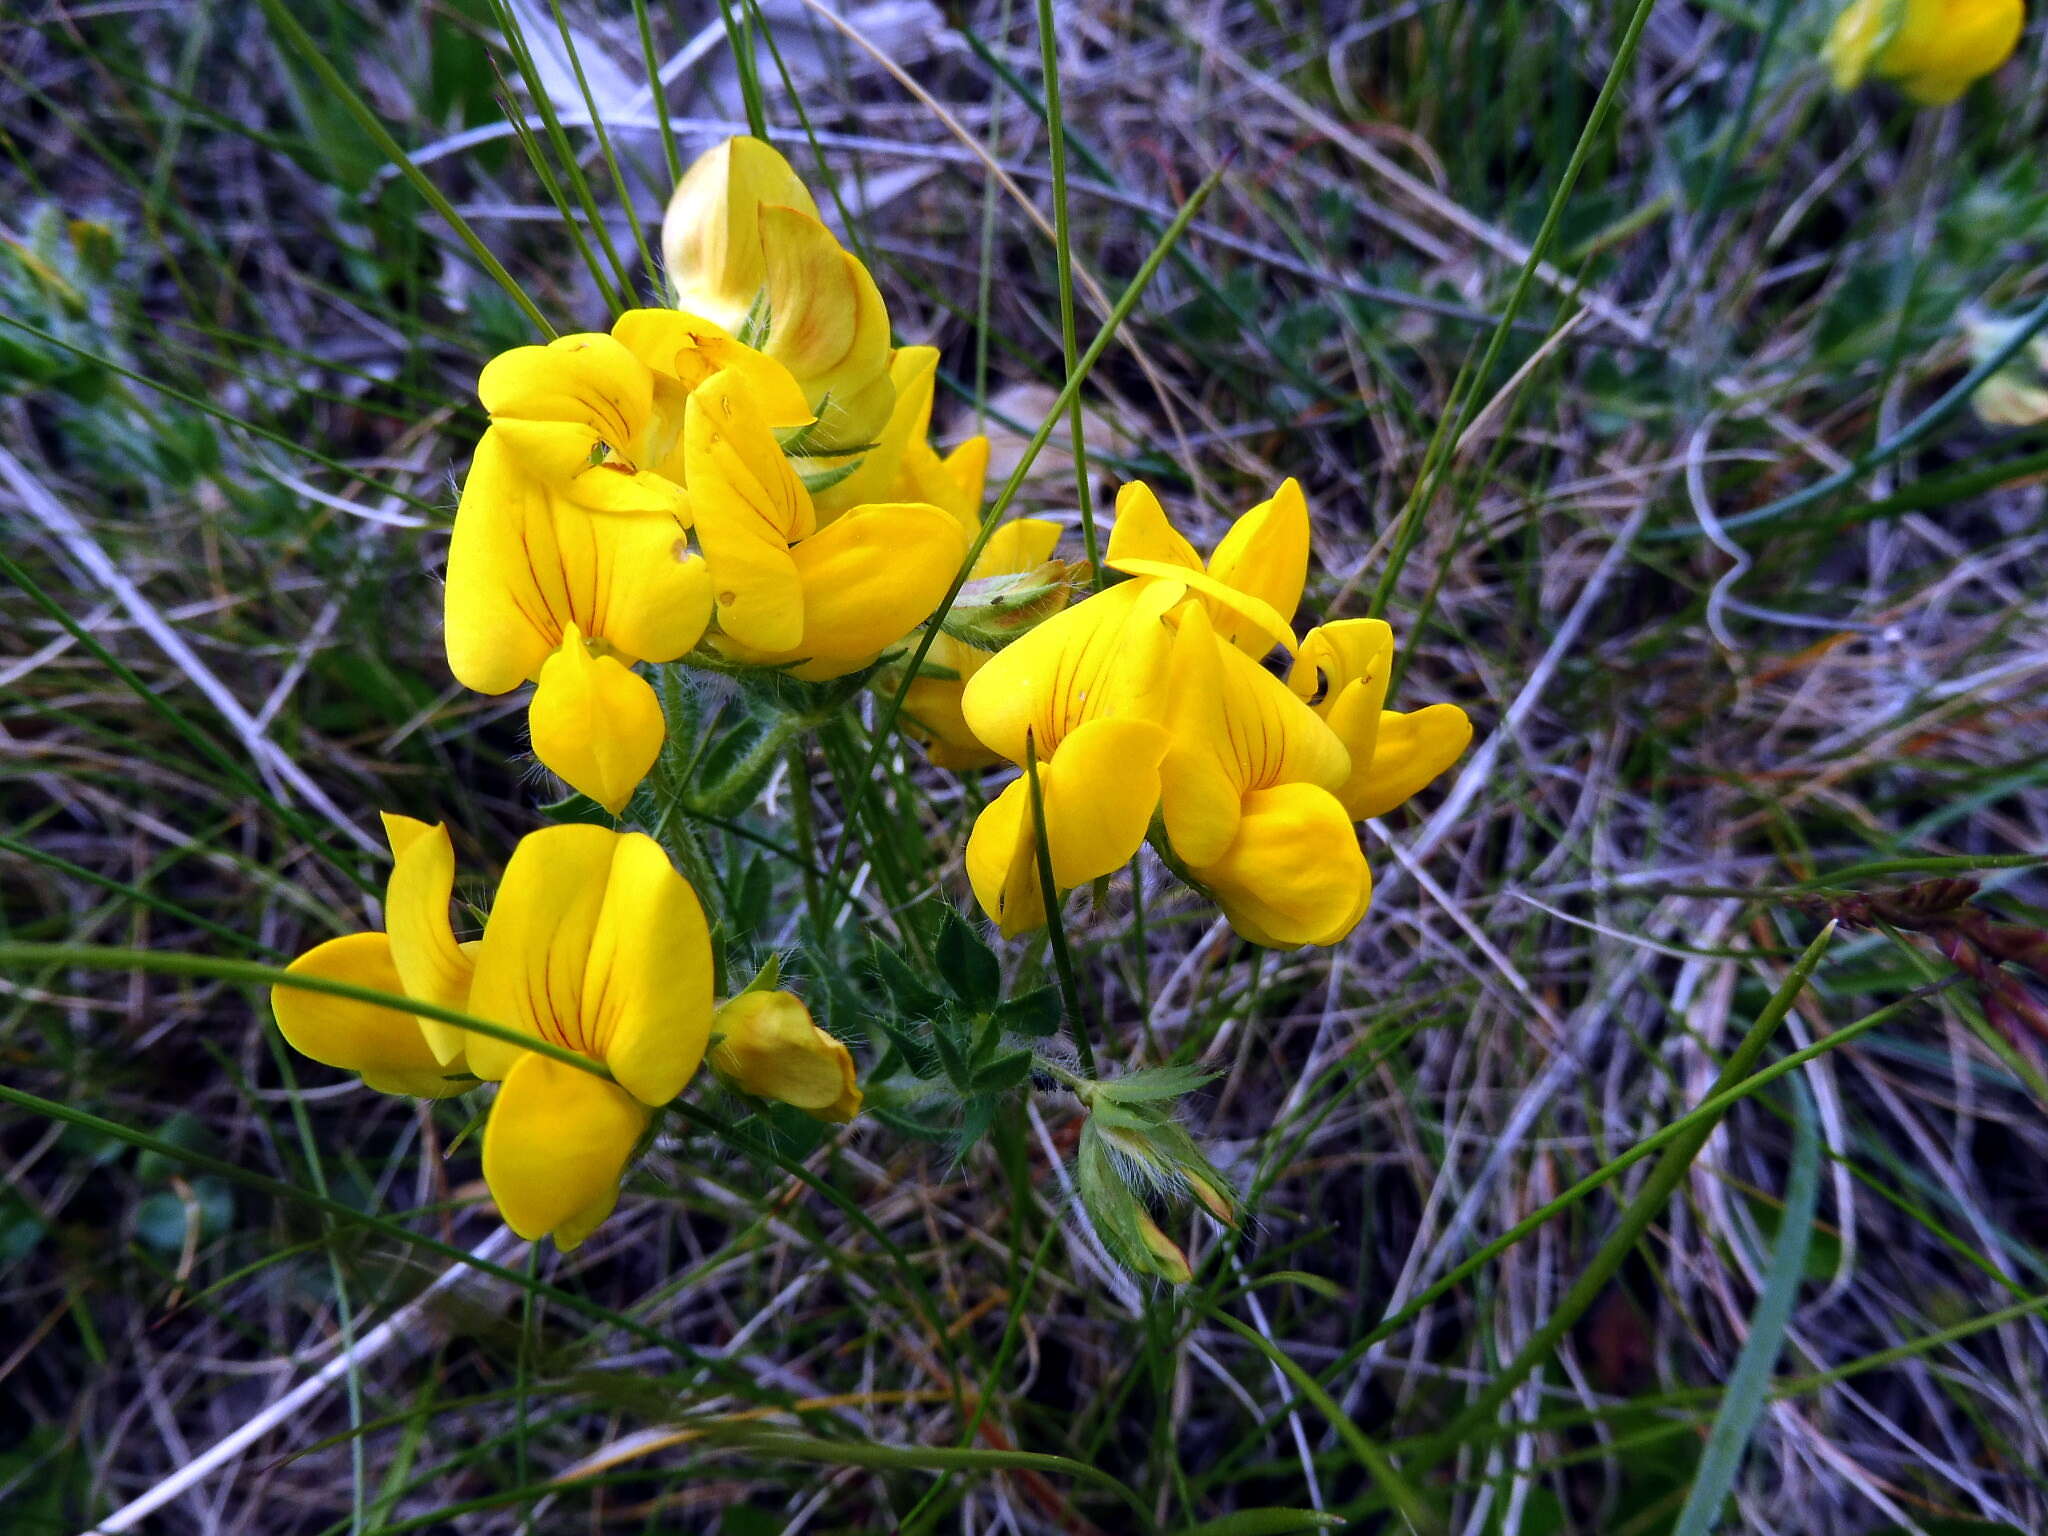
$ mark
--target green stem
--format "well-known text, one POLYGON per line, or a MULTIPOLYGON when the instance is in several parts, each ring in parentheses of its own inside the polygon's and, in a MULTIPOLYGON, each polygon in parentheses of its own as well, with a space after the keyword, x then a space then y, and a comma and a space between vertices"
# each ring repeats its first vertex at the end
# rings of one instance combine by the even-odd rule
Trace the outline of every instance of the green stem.
POLYGON ((1083 1009, 1062 919, 1059 894, 1054 881, 1034 739, 1027 728, 1025 769, 1034 831, 1036 865, 1047 926, 1068 1020, 1073 1032, 1084 1073, 1092 1079, 1097 1072, 1091 1036, 1083 1009))

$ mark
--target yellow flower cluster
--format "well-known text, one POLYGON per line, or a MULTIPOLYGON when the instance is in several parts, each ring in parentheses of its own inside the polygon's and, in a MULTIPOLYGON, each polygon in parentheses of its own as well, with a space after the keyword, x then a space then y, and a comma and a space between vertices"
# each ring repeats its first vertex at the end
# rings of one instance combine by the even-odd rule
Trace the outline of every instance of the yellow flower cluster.
POLYGON ((1997 70, 2015 51, 2025 25, 2024 0, 1853 0, 1837 16, 1822 52, 1838 90, 1852 90, 1870 75, 1895 82, 1910 99, 1922 105, 1944 105, 1958 100, 1974 81, 1997 70))
POLYGON ((447 569, 445 644, 452 672, 466 687, 495 695, 535 682, 528 718, 535 755, 569 784, 617 815, 654 763, 666 733, 658 697, 635 665, 678 661, 695 651, 710 665, 774 667, 815 682, 867 668, 932 613, 963 561, 983 491, 989 445, 980 438, 942 458, 927 440, 937 354, 931 347, 890 348, 888 315, 870 275, 819 219, 810 195, 779 154, 757 140, 739 137, 700 158, 682 180, 664 222, 664 247, 679 307, 627 311, 607 333, 578 334, 504 353, 483 369, 478 391, 490 421, 461 494, 447 569))
POLYGON ((1456 705, 1436 704, 1411 714, 1383 709, 1394 642, 1388 625, 1372 619, 1325 623, 1298 640, 1290 625, 1305 584, 1310 547, 1309 509, 1292 479, 1238 520, 1205 562, 1167 519, 1155 495, 1140 482, 1122 487, 1105 564, 1131 578, 1072 606, 977 667, 963 686, 962 715, 973 736, 992 753, 1028 769, 980 814, 967 847, 967 869, 980 905, 1011 936, 1045 924, 1031 783, 1035 776, 1053 887, 1066 890, 1109 874, 1132 858, 1158 818, 1166 852, 1248 940, 1273 947, 1334 944, 1355 928, 1369 904, 1372 882, 1352 824, 1395 808, 1453 763, 1471 739, 1471 723, 1456 705), (1285 681, 1261 663, 1278 647, 1289 658, 1285 681))

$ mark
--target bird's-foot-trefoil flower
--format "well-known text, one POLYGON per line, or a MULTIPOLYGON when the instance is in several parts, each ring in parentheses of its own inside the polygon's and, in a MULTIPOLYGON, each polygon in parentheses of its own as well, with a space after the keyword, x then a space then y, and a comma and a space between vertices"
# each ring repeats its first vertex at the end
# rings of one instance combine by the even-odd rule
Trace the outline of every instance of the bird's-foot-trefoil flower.
POLYGON ((1188 590, 1176 581, 1154 580, 1113 586, 1055 615, 981 665, 966 682, 961 702, 964 719, 978 740, 1000 758, 1033 770, 1012 783, 978 816, 966 849, 967 870, 978 901, 1007 937, 1030 931, 1047 921, 1038 870, 1038 822, 1032 812, 1031 777, 1038 783, 1054 889, 1061 892, 1106 875, 1128 862, 1142 843, 1160 799, 1160 763, 1166 752, 1167 661, 1173 637, 1165 616, 1188 590))
POLYGON ((786 668, 801 679, 820 682, 870 665, 932 613, 964 560, 968 538, 954 515, 926 503, 887 503, 855 506, 821 527, 812 499, 741 378, 719 373, 691 393, 684 416, 683 454, 699 542, 709 566, 720 651, 741 664, 786 668))
POLYGON ((732 1086, 752 1096, 788 1104, 820 1120, 835 1123, 850 1122, 861 1110, 862 1098, 852 1057, 845 1044, 815 1024, 803 1001, 787 991, 749 990, 718 1007, 712 1026, 715 1041, 708 1059, 714 1071, 732 1086))
MULTIPOLYGON (((395 862, 386 890, 386 928, 329 939, 296 958, 287 971, 458 1009, 465 1008, 473 969, 473 946, 458 945, 447 916, 454 875, 454 854, 446 828, 387 813, 382 820, 395 862)), ((271 989, 272 1012, 287 1043, 307 1058, 359 1075, 370 1088, 389 1094, 435 1098, 451 1096, 476 1085, 464 1059, 464 1039, 458 1028, 386 1006, 280 983, 271 989), (428 1042, 425 1029, 445 1030, 438 1050, 428 1042)))
POLYGON ((1350 774, 1350 755, 1335 733, 1276 677, 1213 631, 1207 607, 1189 602, 1178 612, 1170 688, 1169 745, 1162 768, 1162 817, 1167 843, 1193 879, 1215 898, 1237 933, 1271 947, 1332 944, 1356 927, 1370 901, 1371 877, 1339 792, 1350 774))
POLYGON ((1305 586, 1310 547, 1310 523, 1305 497, 1291 477, 1267 500, 1239 517, 1205 563, 1167 518, 1155 494, 1140 481, 1121 486, 1104 564, 1126 574, 1175 581, 1197 595, 1208 610, 1216 635, 1258 660, 1278 644, 1292 654, 1298 647, 1290 622, 1305 586))
POLYGON ((664 214, 661 246, 678 307, 708 318, 787 368, 802 387, 821 424, 819 455, 828 462, 873 443, 891 413, 890 318, 871 275, 822 222, 813 196, 780 153, 758 139, 739 135, 709 150, 687 168, 664 214))
POLYGON ((379 1090, 442 1097, 484 1080, 502 1083, 482 1140, 484 1177, 506 1223, 529 1240, 551 1234, 563 1250, 577 1246, 612 1211, 626 1163, 656 1109, 678 1094, 702 1060, 710 1032, 712 967, 708 928, 694 893, 651 838, 582 824, 546 828, 522 839, 506 869, 481 940, 458 944, 449 919, 454 857, 445 829, 397 817, 385 818, 396 861, 387 890, 387 931, 330 940, 297 959, 291 969, 450 1007, 591 1062, 589 1071, 513 1041, 376 1005, 280 985, 273 992, 273 1010, 289 1043, 312 1058, 355 1072, 379 1090))
POLYGON ((1974 81, 1996 71, 2012 56, 2026 24, 2023 0, 1852 0, 1837 15, 1822 52, 1837 90, 1851 91, 1870 75, 1894 82, 1908 98, 1920 105, 1937 106, 1957 101, 1974 81))

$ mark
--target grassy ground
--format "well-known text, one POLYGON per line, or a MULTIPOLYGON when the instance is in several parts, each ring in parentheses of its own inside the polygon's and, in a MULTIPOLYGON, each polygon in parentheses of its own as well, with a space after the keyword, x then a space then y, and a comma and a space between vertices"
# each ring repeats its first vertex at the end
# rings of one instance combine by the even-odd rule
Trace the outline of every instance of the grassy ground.
MULTIPOLYGON (((436 586, 484 358, 533 334, 484 253, 562 330, 602 326, 619 293, 655 293, 638 248, 683 157, 743 123, 744 89, 716 7, 440 3, 27 4, 0 20, 0 516, 0 1084, 0 1527, 75 1532, 156 1491, 147 1531, 1288 1531, 1319 1507, 1367 1531, 1925 1533, 2048 1528, 2048 1246, 2039 991, 1996 957, 2044 919, 2048 804, 2048 436, 1985 426, 1962 405, 1970 320, 2027 314, 2048 295, 2048 60, 2038 19, 2016 62, 1954 110, 1913 114, 1883 89, 1835 98, 1813 57, 1828 11, 1816 2, 1407 5, 1300 15, 1259 3, 1060 8, 1057 34, 1081 339, 1205 175, 1222 179, 1090 381, 1092 499, 1138 472, 1208 534, 1292 473, 1316 510, 1318 614, 1386 612, 1404 641, 1403 701, 1459 700, 1481 734, 1445 784, 1366 834, 1380 885, 1369 921, 1339 949, 1267 954, 1236 943, 1151 860, 1069 917, 1099 1047, 1111 1062, 1211 1067, 1189 1126, 1252 1195, 1242 1234, 1175 1215, 1198 1273, 1184 1289, 1135 1282, 1103 1257, 1071 1204, 1074 1101, 1041 1085, 965 1148, 864 1121, 812 1142, 702 1094, 632 1178, 620 1216, 568 1259, 506 1240, 482 1200, 468 1106, 383 1099, 283 1051, 257 987, 210 962, 273 963, 375 916, 374 809, 447 817, 468 870, 493 869, 545 797, 516 702, 466 695, 446 675, 436 586), (1976 906, 1875 897, 1901 882, 1976 870, 1976 906), (186 973, 138 970, 80 945, 197 957, 186 973), (1800 961, 1830 911, 1865 920, 1800 961), (215 1463, 207 1448, 254 1421, 247 1449, 215 1463)), ((775 0, 757 53, 768 121, 815 184, 831 181, 907 339, 944 347, 943 427, 987 425, 1013 457, 1062 378, 1037 18, 1012 0, 870 7, 847 30, 775 0)), ((930 890, 964 900, 957 852, 981 790, 892 751, 862 822, 844 823, 859 725, 795 761, 705 836, 739 906, 767 895, 753 949, 797 946, 848 1030, 875 1001, 855 962, 930 890), (817 869, 844 846, 853 905, 807 909, 817 869), (811 804, 812 858, 749 857, 800 827, 811 804)), ((1025 510, 1076 519, 1071 459, 1058 438, 1025 486, 1025 510)))

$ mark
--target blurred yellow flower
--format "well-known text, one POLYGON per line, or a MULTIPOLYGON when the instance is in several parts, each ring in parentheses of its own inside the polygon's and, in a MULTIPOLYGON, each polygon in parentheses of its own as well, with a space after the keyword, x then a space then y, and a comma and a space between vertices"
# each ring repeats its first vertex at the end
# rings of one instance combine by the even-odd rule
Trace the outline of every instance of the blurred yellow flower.
POLYGON ((1853 0, 1838 14, 1822 51, 1837 90, 1852 90, 1871 74, 1894 82, 1914 103, 1943 106, 1958 99, 1974 81, 1999 69, 2013 53, 2026 23, 2023 0, 1853 0))
POLYGON ((272 990, 272 1006, 286 1039, 304 1055, 355 1072, 381 1091, 438 1097, 461 1091, 478 1079, 503 1081, 482 1142, 485 1179, 507 1224, 529 1240, 551 1233, 565 1251, 579 1244, 612 1210, 625 1164, 652 1111, 676 1096, 702 1060, 710 1029, 712 968, 708 929, 695 895, 651 838, 585 825, 550 827, 522 839, 505 871, 482 940, 458 945, 448 918, 454 855, 444 828, 386 815, 395 864, 387 890, 387 931, 327 941, 295 960, 289 969, 446 1006, 588 1058, 610 1074, 600 1077, 509 1041, 381 1006, 280 985, 272 990))
POLYGON ((863 1104, 852 1057, 844 1043, 816 1025, 802 1001, 786 991, 748 991, 723 1004, 714 1015, 712 1030, 721 1037, 711 1050, 710 1061, 715 1071, 745 1093, 791 1105, 827 1122, 843 1123, 854 1119, 863 1104))
POLYGON ((679 308, 704 316, 780 363, 797 379, 822 423, 823 437, 838 449, 854 449, 873 442, 889 415, 894 392, 890 379, 890 323, 882 297, 864 266, 843 248, 819 218, 816 202, 786 160, 770 145, 741 135, 708 150, 687 168, 663 216, 663 257, 679 308))

